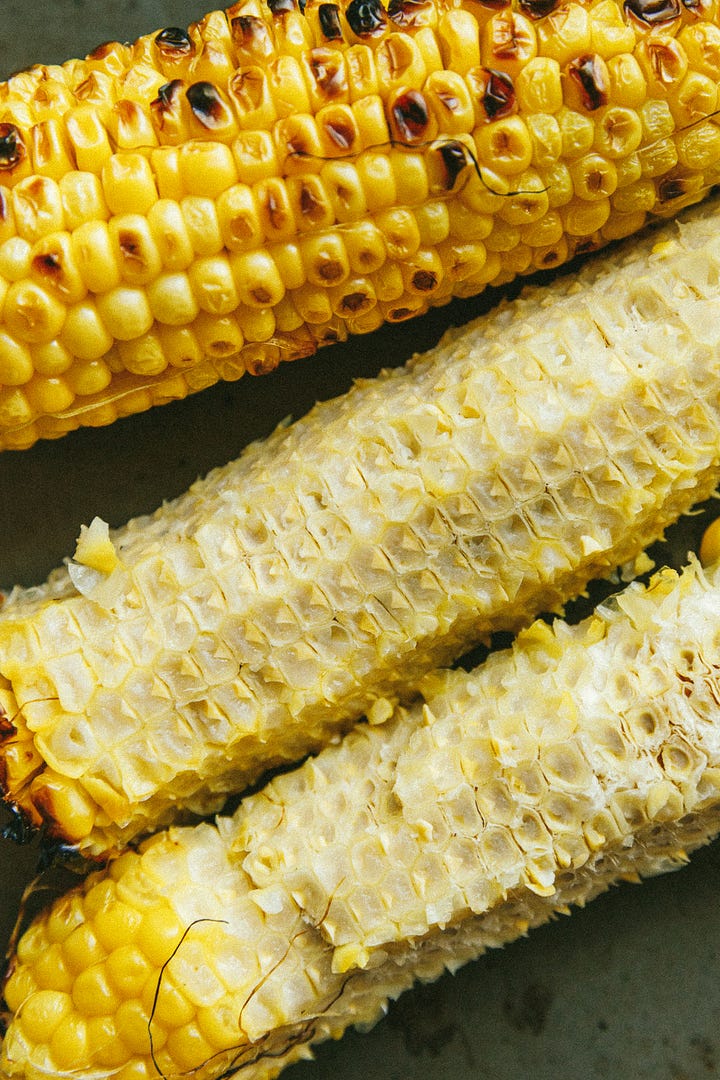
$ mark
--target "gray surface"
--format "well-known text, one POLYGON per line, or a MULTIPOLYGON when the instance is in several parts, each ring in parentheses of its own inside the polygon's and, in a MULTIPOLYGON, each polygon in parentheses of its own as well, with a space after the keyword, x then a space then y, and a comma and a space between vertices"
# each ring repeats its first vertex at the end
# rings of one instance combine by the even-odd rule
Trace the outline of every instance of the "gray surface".
MULTIPOLYGON (((720 1074, 718 951, 720 927, 716 900, 720 883, 720 850, 716 845, 699 854, 685 871, 638 886, 623 886, 578 912, 438 983, 405 996, 369 1035, 350 1034, 338 1044, 320 1048, 316 1064, 297 1066, 286 1074, 292 1080, 415 1080, 428 1077, 494 1080, 704 1080, 720 1074)), ((244 443, 269 431, 283 416, 302 413, 315 399, 343 391, 354 375, 371 374, 389 357, 395 361, 432 343, 444 325, 478 309, 468 304, 445 309, 429 319, 327 351, 313 360, 289 366, 262 380, 247 379, 98 431, 84 431, 22 453, 0 455, 0 584, 38 581, 72 548, 80 525, 97 513, 116 525, 182 490, 200 473, 235 456, 244 443)), ((115 36, 130 38, 168 24, 180 24, 203 13, 202 2, 56 0, 30 4, 25 0, 1 0, 0 59, 3 75, 36 60, 53 63, 115 36)), ((7 938, 22 888, 32 873, 37 852, 0 842, 0 937, 7 938)), ((683 553, 703 522, 686 523, 667 552, 683 553)))

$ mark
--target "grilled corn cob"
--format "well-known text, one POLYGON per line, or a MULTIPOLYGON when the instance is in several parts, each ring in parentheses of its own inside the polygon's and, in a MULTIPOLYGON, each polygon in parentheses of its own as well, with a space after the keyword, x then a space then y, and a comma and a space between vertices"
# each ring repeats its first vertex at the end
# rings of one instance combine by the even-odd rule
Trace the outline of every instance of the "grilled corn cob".
POLYGON ((47 821, 51 834, 97 856, 188 811, 207 814, 269 767, 300 759, 364 713, 380 721, 395 700, 412 693, 419 678, 498 630, 514 630, 579 593, 589 581, 638 556, 680 514, 713 492, 720 476, 719 283, 718 203, 620 252, 545 290, 538 289, 442 342, 438 348, 327 403, 197 484, 186 495, 112 534, 97 520, 81 533, 74 559, 40 588, 16 591, 0 614, 0 701, 4 710, 3 787, 7 798, 34 826, 47 821))
POLYGON ((425 682, 424 700, 398 712, 381 728, 363 725, 295 771, 275 779, 227 819, 159 834, 90 877, 39 917, 20 940, 5 991, 11 1021, 2 1046, 2 1067, 8 1077, 105 1076, 126 1080, 192 1075, 200 1080, 232 1075, 265 1080, 307 1053, 310 1044, 378 1018, 387 1002, 418 979, 429 980, 593 897, 624 877, 660 873, 682 864, 690 851, 720 831, 720 680, 717 659, 720 566, 703 573, 695 562, 681 574, 663 570, 647 588, 635 584, 580 625, 536 623, 473 672, 436 673, 425 682))
POLYGON ((0 85, 0 447, 25 447, 83 424, 98 425, 210 385, 313 353, 320 345, 415 315, 456 295, 469 296, 524 272, 556 266, 578 252, 637 231, 649 215, 668 214, 699 197, 720 178, 720 130, 714 121, 720 72, 720 30, 716 0, 701 4, 685 0, 504 0, 389 0, 309 1, 301 10, 294 0, 243 0, 184 30, 171 27, 130 44, 104 44, 85 60, 30 68, 0 85))

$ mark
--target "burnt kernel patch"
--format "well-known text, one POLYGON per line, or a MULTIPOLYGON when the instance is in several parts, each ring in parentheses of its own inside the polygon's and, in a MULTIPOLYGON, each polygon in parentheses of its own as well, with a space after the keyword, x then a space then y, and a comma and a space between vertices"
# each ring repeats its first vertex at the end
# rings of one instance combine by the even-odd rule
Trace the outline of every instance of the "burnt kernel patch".
POLYGON ((660 202, 665 203, 682 197, 688 193, 689 186, 686 180, 680 177, 663 178, 658 184, 657 191, 660 202))
POLYGON ((388 16, 397 27, 404 28, 410 28, 427 24, 430 20, 433 10, 433 6, 430 0, 390 0, 387 10, 388 16))
POLYGON ((212 83, 204 81, 200 81, 189 86, 186 92, 186 98, 196 119, 206 128, 214 128, 225 116, 225 107, 218 91, 212 83))
POLYGON ((532 19, 537 19, 545 17, 553 11, 559 6, 560 0, 519 0, 519 8, 525 15, 532 19))
POLYGON ((309 65, 314 79, 318 87, 327 98, 336 97, 346 89, 347 85, 342 57, 337 51, 322 48, 312 49, 309 55, 309 65))
POLYGON ((342 40, 342 30, 338 5, 334 3, 321 3, 318 8, 318 19, 321 32, 325 40, 329 41, 342 40))
POLYGON ((88 54, 88 60, 95 61, 103 60, 117 48, 117 42, 111 40, 100 43, 88 54))
POLYGON ((356 133, 353 127, 348 123, 344 122, 338 118, 328 118, 323 125, 325 131, 331 142, 341 150, 346 151, 351 149, 355 140, 356 133))
POLYGON ((468 162, 466 149, 463 144, 456 140, 451 140, 439 146, 439 154, 443 165, 445 177, 445 187, 449 192, 453 189, 458 178, 465 168, 468 162))
POLYGON ((625 0, 624 8, 627 13, 642 23, 652 26, 665 24, 679 18, 681 13, 680 0, 625 0))
POLYGON ((482 97, 482 106, 488 118, 492 120, 504 117, 512 113, 516 105, 516 95, 512 78, 509 73, 493 69, 487 69, 485 73, 485 87, 482 97))
POLYGON ((303 183, 300 188, 299 195, 299 204, 302 215, 311 219, 324 213, 324 204, 317 196, 309 184, 303 183))
POLYGON ((569 77, 579 89, 583 105, 587 111, 594 111, 607 104, 609 91, 604 64, 598 54, 588 54, 572 60, 568 67, 568 73, 569 77))
POLYGON ((184 86, 183 80, 175 79, 159 87, 157 96, 151 104, 151 109, 156 112, 163 113, 171 111, 175 106, 184 86))
POLYGON ((252 53, 255 57, 268 58, 274 53, 274 47, 268 27, 263 19, 257 16, 249 15, 243 15, 232 18, 230 24, 231 32, 235 46, 240 50, 252 53))
POLYGON ((186 29, 171 26, 162 30, 155 36, 154 41, 161 53, 168 56, 188 56, 194 52, 194 45, 186 29))
POLYGON ((411 279, 413 288, 420 292, 426 292, 430 291, 436 287, 438 283, 437 274, 431 271, 425 270, 418 270, 413 274, 411 279))
POLYGON ((267 0, 267 5, 270 12, 273 16, 281 15, 295 10, 296 6, 294 0, 267 0))
POLYGON ((357 314, 367 307, 369 303, 369 298, 366 293, 358 291, 353 293, 348 294, 342 298, 341 309, 350 314, 357 314))
POLYGON ((380 0, 351 0, 345 12, 347 21, 354 34, 359 37, 371 37, 383 33, 387 24, 387 14, 380 0))
POLYGON ((411 143, 423 139, 426 135, 429 122, 429 111, 427 103, 423 95, 419 91, 412 89, 401 94, 396 98, 391 107, 391 115, 398 138, 404 142, 411 143))
POLYGON ((54 251, 46 251, 35 255, 32 261, 32 268, 39 276, 51 279, 57 279, 62 275, 63 271, 62 262, 58 252, 54 251))
POLYGON ((0 123, 0 170, 9 170, 14 168, 26 158, 27 151, 19 129, 13 123, 0 123))
POLYGON ((141 248, 136 233, 130 230, 121 230, 118 231, 117 240, 119 251, 124 260, 131 261, 136 261, 141 258, 141 248))

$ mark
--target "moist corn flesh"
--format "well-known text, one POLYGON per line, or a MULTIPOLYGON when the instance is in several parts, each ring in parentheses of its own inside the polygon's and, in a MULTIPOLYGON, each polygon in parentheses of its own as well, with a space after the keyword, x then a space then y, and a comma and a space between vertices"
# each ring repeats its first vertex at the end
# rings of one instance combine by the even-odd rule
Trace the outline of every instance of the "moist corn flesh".
POLYGON ((26 70, 0 84, 0 447, 21 448, 84 424, 96 426, 249 372, 260 373, 348 336, 412 317, 455 296, 467 296, 634 232, 652 215, 666 215, 703 195, 720 177, 720 129, 715 123, 720 62, 718 4, 676 0, 502 0, 406 0, 297 3, 293 0, 242 0, 184 30, 172 27, 127 44, 105 44, 84 60, 26 70))
POLYGON ((720 622, 720 568, 703 572, 695 562, 681 574, 663 570, 646 589, 635 584, 580 625, 537 623, 473 672, 436 673, 426 681, 423 699, 379 726, 360 725, 342 741, 246 800, 232 818, 158 834, 52 904, 20 938, 5 988, 9 1026, 2 1045, 2 1067, 7 1077, 112 1077, 131 1080, 192 1075, 203 1080, 233 1075, 266 1080, 309 1053, 311 1044, 378 1019, 390 1000, 417 980, 430 980, 586 901, 623 879, 660 873, 684 864, 690 851, 720 832, 720 683, 716 659, 720 622))
POLYGON ((532 292, 457 332, 429 353, 316 409, 192 487, 186 495, 113 533, 97 519, 80 537, 75 557, 43 586, 13 593, 0 614, 0 701, 4 714, 2 777, 4 796, 32 824, 96 857, 189 812, 208 814, 271 767, 301 759, 363 715, 380 721, 393 701, 410 697, 422 676, 500 630, 514 630, 584 590, 588 581, 632 561, 682 513, 712 494, 720 479, 719 319, 720 255, 716 201, 585 268, 581 275, 532 292))

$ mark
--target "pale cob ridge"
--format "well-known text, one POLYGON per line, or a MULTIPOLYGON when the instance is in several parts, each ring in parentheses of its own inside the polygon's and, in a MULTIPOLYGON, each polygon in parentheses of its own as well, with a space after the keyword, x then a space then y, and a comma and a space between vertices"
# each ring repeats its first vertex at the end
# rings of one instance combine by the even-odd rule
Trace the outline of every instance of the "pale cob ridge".
POLYGON ((0 447, 20 448, 84 424, 98 425, 250 371, 258 374, 351 334, 365 332, 521 274, 558 265, 577 253, 637 231, 650 215, 673 213, 720 180, 720 130, 714 122, 720 73, 718 0, 511 0, 389 0, 342 1, 242 0, 184 30, 171 27, 128 44, 104 44, 86 59, 22 71, 0 86, 0 447))
POLYGON ((380 721, 397 698, 408 699, 424 672, 450 661, 493 631, 517 628, 581 591, 589 580, 633 559, 681 513, 712 493, 720 478, 720 292, 720 245, 715 204, 629 248, 494 313, 404 368, 360 385, 196 484, 188 494, 107 538, 99 521, 82 536, 75 560, 42 588, 17 592, 0 615, 0 697, 6 713, 3 773, 5 796, 35 825, 47 821, 52 835, 96 856, 191 811, 208 814, 274 764, 298 760, 365 713, 380 721))
POLYGON ((386 1003, 418 979, 430 980, 588 900, 620 880, 672 870, 720 829, 720 621, 720 567, 704 573, 694 563, 681 574, 664 570, 647 589, 635 585, 579 626, 536 624, 473 673, 437 673, 425 683, 425 701, 398 712, 382 727, 359 726, 342 741, 248 799, 231 819, 156 835, 52 905, 21 937, 5 991, 10 1024, 2 1046, 2 1069, 17 1078, 114 1076, 117 1080, 188 1076, 204 1080, 237 1073, 245 1080, 266 1080, 308 1052, 311 1044, 382 1016, 386 1003))

